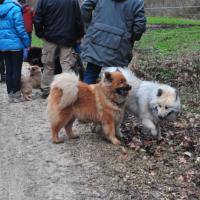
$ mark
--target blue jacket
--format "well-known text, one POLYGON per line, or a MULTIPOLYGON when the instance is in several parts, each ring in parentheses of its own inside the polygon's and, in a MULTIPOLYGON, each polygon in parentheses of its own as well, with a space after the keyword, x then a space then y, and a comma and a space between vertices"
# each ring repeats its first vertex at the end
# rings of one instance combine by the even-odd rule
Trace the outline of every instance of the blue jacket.
POLYGON ((20 50, 26 47, 30 47, 30 40, 27 33, 26 32, 24 27, 24 23, 22 13, 22 9, 20 5, 18 3, 11 0, 5 0, 3 4, 0 4, 0 51, 20 50))
POLYGON ((87 29, 84 39, 82 47, 82 59, 88 62, 98 65, 102 67, 117 66, 127 66, 130 61, 132 57, 132 49, 134 41, 139 40, 146 29, 146 20, 144 12, 144 4, 143 0, 85 0, 82 5, 81 9, 83 18, 87 29))

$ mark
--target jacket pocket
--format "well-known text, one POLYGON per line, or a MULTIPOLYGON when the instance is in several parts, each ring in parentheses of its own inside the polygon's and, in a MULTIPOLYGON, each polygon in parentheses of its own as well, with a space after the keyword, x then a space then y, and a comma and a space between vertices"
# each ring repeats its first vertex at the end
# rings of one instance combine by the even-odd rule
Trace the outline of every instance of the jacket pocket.
POLYGON ((117 48, 118 50, 121 40, 122 36, 123 36, 124 32, 123 30, 109 25, 99 23, 95 23, 94 26, 94 31, 91 37, 92 37, 91 42, 92 40, 92 43, 105 47, 116 50, 117 48))

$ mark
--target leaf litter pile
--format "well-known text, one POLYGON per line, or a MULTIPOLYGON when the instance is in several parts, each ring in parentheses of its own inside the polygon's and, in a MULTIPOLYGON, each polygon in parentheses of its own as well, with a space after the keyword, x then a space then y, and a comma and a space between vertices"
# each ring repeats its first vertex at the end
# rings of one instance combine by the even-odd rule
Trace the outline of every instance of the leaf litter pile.
MULTIPOLYGON (((176 69, 176 73, 172 79, 163 81, 164 82, 168 81, 180 90, 182 91, 181 97, 183 106, 183 112, 175 122, 163 122, 161 125, 162 140, 158 142, 157 140, 143 130, 142 123, 134 117, 129 115, 123 123, 121 129, 124 136, 124 144, 125 148, 122 148, 122 152, 125 157, 128 152, 126 149, 130 149, 136 153, 139 158, 145 163, 143 167, 148 176, 151 180, 150 187, 154 187, 157 192, 157 197, 155 192, 155 195, 153 199, 181 199, 200 200, 200 116, 198 107, 200 104, 198 104, 200 100, 199 85, 200 80, 197 80, 197 76, 200 76, 196 70, 200 70, 200 55, 198 54, 199 63, 194 66, 195 59, 190 61, 191 57, 187 58, 181 59, 181 63, 173 62, 162 63, 162 66, 159 62, 159 67, 154 71, 159 71, 159 68, 163 67, 164 68, 168 67, 176 69), (188 98, 188 96, 195 96, 195 98, 188 98), (183 94, 185 90, 187 94, 183 94)), ((134 70, 137 75, 139 74, 140 78, 149 79, 144 75, 151 71, 150 77, 154 76, 152 68, 156 68, 158 66, 151 67, 149 64, 148 69, 139 69, 134 66, 134 70)))

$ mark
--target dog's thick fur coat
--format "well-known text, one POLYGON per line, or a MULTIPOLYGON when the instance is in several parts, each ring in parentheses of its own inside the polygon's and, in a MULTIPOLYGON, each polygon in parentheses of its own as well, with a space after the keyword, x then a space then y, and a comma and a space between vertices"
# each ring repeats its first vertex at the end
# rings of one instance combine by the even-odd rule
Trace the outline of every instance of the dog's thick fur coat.
POLYGON ((57 75, 51 85, 50 93, 48 99, 48 104, 47 108, 48 114, 50 120, 52 133, 52 142, 57 143, 62 142, 58 136, 60 129, 64 127, 67 135, 71 138, 74 138, 75 136, 72 131, 72 127, 73 123, 76 118, 85 121, 91 121, 101 125, 106 138, 114 144, 119 144, 120 142, 115 135, 119 133, 119 126, 121 121, 123 117, 124 110, 128 92, 131 88, 127 83, 124 77, 121 72, 115 72, 111 73, 107 72, 102 80, 97 84, 89 85, 78 80, 79 79, 75 74, 71 73, 64 73, 60 75, 57 75))
POLYGON ((150 81, 143 81, 137 78, 133 72, 128 68, 121 68, 111 67, 103 70, 107 72, 112 72, 117 70, 121 71, 127 80, 128 84, 132 86, 127 102, 127 110, 132 114, 138 117, 142 120, 144 127, 151 131, 151 134, 158 137, 159 140, 161 137, 159 122, 163 120, 175 120, 177 116, 181 111, 181 105, 180 98, 175 88, 168 85, 150 81))
POLYGON ((28 76, 22 76, 21 79, 21 90, 23 97, 24 95, 25 100, 32 100, 32 89, 40 89, 41 85, 41 70, 39 66, 31 66, 29 70, 30 70, 30 75, 28 76))

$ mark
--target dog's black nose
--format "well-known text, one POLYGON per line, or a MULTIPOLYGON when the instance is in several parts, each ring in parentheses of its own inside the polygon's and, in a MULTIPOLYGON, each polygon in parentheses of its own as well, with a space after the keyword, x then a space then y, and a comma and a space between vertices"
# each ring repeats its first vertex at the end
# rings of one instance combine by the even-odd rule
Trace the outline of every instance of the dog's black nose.
POLYGON ((127 90, 131 90, 132 88, 132 86, 128 85, 127 88, 127 90))
POLYGON ((129 85, 127 85, 121 88, 117 88, 116 91, 119 95, 126 96, 128 95, 129 91, 131 88, 131 86, 129 85))
POLYGON ((163 116, 158 116, 158 117, 161 121, 163 118, 163 116))

